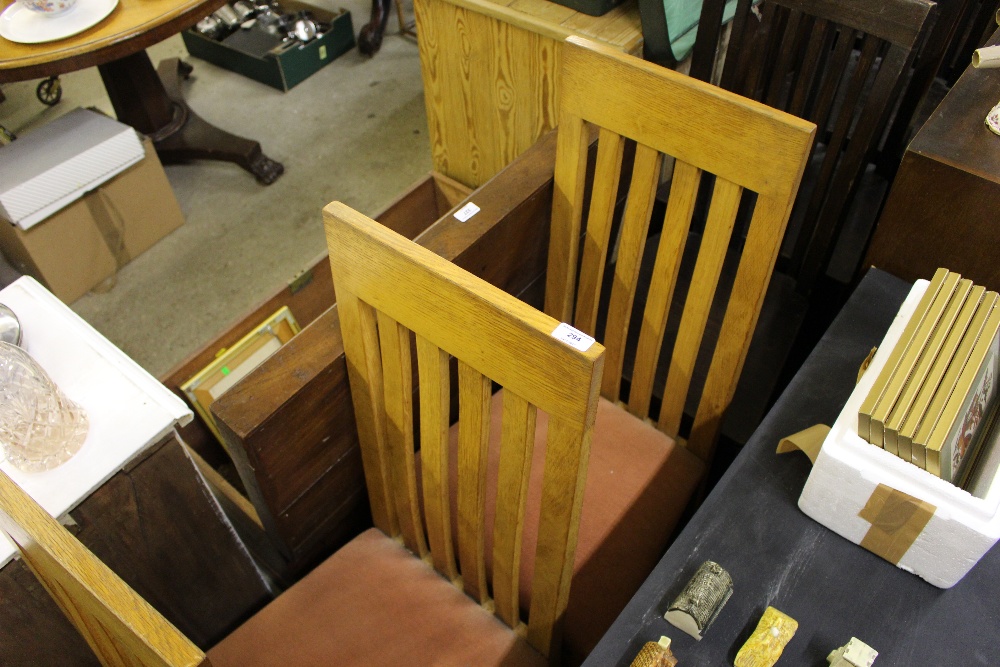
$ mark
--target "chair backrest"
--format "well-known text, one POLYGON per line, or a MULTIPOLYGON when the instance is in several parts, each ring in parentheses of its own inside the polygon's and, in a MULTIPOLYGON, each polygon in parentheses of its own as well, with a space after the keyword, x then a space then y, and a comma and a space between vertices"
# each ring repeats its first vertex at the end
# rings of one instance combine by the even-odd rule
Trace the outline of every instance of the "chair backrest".
MULTIPOLYGON (((808 176, 793 215, 795 233, 784 252, 789 258, 788 272, 799 281, 801 292, 808 292, 827 267, 860 178, 877 149, 885 127, 899 97, 934 3, 923 0, 764 0, 755 6, 752 0, 739 0, 721 81, 722 87, 812 121, 819 127, 816 150, 826 150, 816 176, 808 176)), ((851 274, 861 265, 857 255, 851 274)))
POLYGON ((209 662, 202 651, 183 635, 42 508, 6 474, 0 471, 0 527, 17 545, 25 562, 105 666, 175 667, 208 666, 209 662))
POLYGON ((559 322, 338 202, 324 209, 329 250, 365 474, 375 525, 392 537, 401 537, 407 547, 485 606, 490 601, 484 554, 486 462, 493 382, 505 388, 493 552, 493 601, 497 616, 513 628, 519 627, 518 594, 521 532, 537 409, 550 415, 532 598, 527 621, 527 640, 544 655, 551 655, 568 597, 592 427, 595 419, 604 348, 595 342, 583 352, 553 337, 559 322), (457 545, 453 544, 449 486, 450 358, 457 358, 457 389, 459 404, 457 545), (415 346, 419 395, 419 439, 423 497, 418 499, 416 482, 412 350, 415 346))
POLYGON ((604 287, 610 282, 602 340, 608 351, 601 394, 610 400, 622 400, 623 369, 631 372, 626 408, 641 418, 649 416, 654 378, 663 345, 683 254, 696 248, 697 258, 675 335, 667 352, 669 369, 658 418, 658 428, 676 438, 711 305, 719 287, 721 270, 732 240, 734 226, 744 189, 757 195, 738 267, 719 334, 687 444, 700 458, 710 458, 722 413, 733 395, 815 130, 810 123, 666 69, 577 38, 569 38, 563 53, 562 90, 545 303, 548 313, 594 336, 604 287), (675 159, 667 208, 643 312, 632 315, 654 202, 664 154, 675 159), (617 233, 612 233, 626 138, 637 143, 627 200, 617 233), (690 231, 702 174, 715 174, 713 195, 699 243, 690 231), (589 137, 585 123, 600 127, 593 185, 586 217, 584 209, 589 137), (624 369, 631 323, 640 324, 632 369, 624 369), (613 280, 605 279, 605 267, 613 261, 613 280))

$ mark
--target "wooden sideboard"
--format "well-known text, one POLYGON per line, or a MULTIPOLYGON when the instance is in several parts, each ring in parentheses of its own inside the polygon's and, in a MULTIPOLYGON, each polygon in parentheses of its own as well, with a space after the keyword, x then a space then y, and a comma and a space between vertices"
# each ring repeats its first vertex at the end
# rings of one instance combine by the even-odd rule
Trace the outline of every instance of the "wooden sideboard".
MULTIPOLYGON (((995 248, 1000 230, 996 213, 1000 206, 1000 138, 985 127, 984 118, 1000 99, 1000 69, 974 69, 970 65, 915 136, 907 148, 877 227, 865 262, 910 281, 931 276, 937 267, 947 267, 994 291, 1000 289, 1000 264, 996 260, 995 248)), ((992 45, 1000 44, 999 29, 987 42, 992 45)))
POLYGON ((586 37, 640 57, 643 43, 637 1, 630 0, 597 18, 545 0, 414 0, 419 49, 434 169, 474 189, 483 184, 557 125, 558 77, 563 39, 574 34, 586 37))

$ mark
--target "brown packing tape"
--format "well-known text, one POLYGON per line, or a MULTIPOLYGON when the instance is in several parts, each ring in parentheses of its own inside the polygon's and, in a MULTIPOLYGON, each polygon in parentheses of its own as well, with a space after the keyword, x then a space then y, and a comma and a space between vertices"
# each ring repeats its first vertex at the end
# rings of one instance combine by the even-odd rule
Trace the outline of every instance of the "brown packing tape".
POLYGON ((814 465, 819 452, 831 428, 822 424, 818 424, 782 439, 779 443, 776 452, 780 454, 787 453, 798 449, 807 455, 814 465))
POLYGON ((98 189, 95 197, 88 198, 88 205, 97 227, 115 260, 118 269, 120 269, 131 260, 125 245, 125 222, 116 204, 104 189, 98 189))
POLYGON ((856 380, 856 384, 859 383, 863 375, 870 365, 878 349, 877 347, 873 347, 865 359, 860 366, 859 369, 856 380))
POLYGON ((872 524, 859 545, 894 564, 898 564, 934 514, 936 507, 926 502, 883 484, 879 484, 858 516, 872 524))

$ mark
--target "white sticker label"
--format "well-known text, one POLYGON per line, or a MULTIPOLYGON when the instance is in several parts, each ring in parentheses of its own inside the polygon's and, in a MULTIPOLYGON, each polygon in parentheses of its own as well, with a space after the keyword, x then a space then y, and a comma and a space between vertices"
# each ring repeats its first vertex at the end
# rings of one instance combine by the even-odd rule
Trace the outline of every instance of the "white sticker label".
POLYGON ((319 60, 327 60, 327 49, 326 45, 321 45, 318 50, 319 60))
POLYGON ((595 341, 594 338, 565 323, 560 323, 551 334, 552 337, 556 338, 581 351, 587 351, 595 341))
POLYGON ((461 222, 465 222, 467 221, 481 210, 478 206, 471 202, 469 202, 453 215, 453 216, 461 222))

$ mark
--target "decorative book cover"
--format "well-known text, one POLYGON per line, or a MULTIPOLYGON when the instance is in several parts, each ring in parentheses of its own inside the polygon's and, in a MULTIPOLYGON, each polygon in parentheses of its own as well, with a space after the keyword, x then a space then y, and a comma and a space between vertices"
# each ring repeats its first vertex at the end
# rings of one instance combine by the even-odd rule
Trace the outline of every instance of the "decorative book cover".
POLYGON ((997 374, 1000 357, 1000 308, 994 308, 980 336, 938 423, 927 445, 927 470, 954 484, 964 471, 963 467, 978 443, 979 428, 991 413, 997 394, 997 374))
MULTIPOLYGON (((911 406, 909 413, 898 430, 898 449, 908 449, 911 453, 910 462, 922 468, 926 467, 924 444, 914 439, 915 435, 925 419, 936 419, 940 409, 932 413, 930 409, 933 397, 941 388, 947 372, 958 352, 962 341, 973 325, 973 321, 983 302, 986 291, 983 286, 974 286, 958 314, 925 378, 921 387, 911 406)), ((977 336, 985 320, 985 314, 974 332, 977 336)), ((954 379, 945 391, 950 394, 954 379)), ((961 363, 969 356, 967 352, 961 363)))
POLYGON ((899 340, 893 348, 886 363, 859 409, 858 424, 858 432, 859 436, 871 443, 882 446, 881 433, 877 443, 870 433, 871 415, 885 391, 891 377, 914 336, 915 332, 922 323, 932 302, 939 291, 949 271, 940 267, 935 273, 929 285, 908 322, 899 340))
POLYGON ((966 364, 995 306, 1000 305, 1000 295, 989 290, 985 295, 957 349, 933 398, 913 438, 914 445, 925 450, 930 437, 941 418, 945 408, 955 389, 960 375, 966 364))
POLYGON ((945 311, 960 277, 957 273, 950 272, 945 277, 940 290, 932 302, 926 314, 894 371, 884 392, 871 415, 870 431, 872 444, 881 446, 896 456, 895 441, 888 442, 884 441, 884 425, 889 415, 909 381, 924 349, 928 344, 934 330, 945 311))
POLYGON ((971 280, 964 279, 958 281, 955 289, 942 316, 932 329, 929 339, 919 354, 911 375, 907 380, 896 404, 890 412, 885 422, 884 445, 887 450, 896 452, 899 457, 907 461, 911 461, 911 440, 897 436, 904 421, 913 410, 915 399, 925 383, 933 365, 936 361, 945 342, 966 302, 973 285, 971 280))

